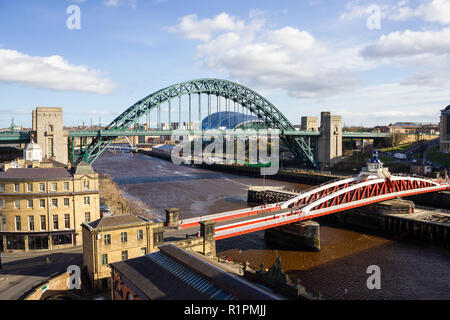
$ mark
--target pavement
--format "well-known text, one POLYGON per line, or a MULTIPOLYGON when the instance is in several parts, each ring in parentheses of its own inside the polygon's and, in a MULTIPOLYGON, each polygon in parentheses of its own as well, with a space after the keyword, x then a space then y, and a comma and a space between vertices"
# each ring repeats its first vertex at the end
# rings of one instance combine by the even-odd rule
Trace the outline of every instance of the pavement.
POLYGON ((35 251, 7 253, 2 253, 2 269, 0 269, 0 300, 15 300, 19 298, 25 293, 37 285, 60 273, 65 272, 70 265, 78 265, 81 269, 83 260, 82 253, 82 246, 49 251, 35 251))

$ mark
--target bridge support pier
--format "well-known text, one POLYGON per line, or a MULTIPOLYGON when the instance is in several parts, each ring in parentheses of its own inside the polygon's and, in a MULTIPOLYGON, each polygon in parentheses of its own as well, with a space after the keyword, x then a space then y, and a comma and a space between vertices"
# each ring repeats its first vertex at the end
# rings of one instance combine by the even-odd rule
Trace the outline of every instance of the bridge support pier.
POLYGON ((265 240, 272 243, 279 245, 291 247, 297 249, 301 248, 313 251, 320 251, 320 225, 316 221, 309 220, 273 228, 265 230, 265 240))
POLYGON ((341 160, 342 156, 342 117, 340 116, 333 115, 329 112, 321 112, 321 125, 320 130, 322 134, 321 135, 318 140, 318 144, 317 148, 318 152, 318 161, 319 165, 322 170, 328 170, 341 160))
POLYGON ((199 222, 200 224, 200 235, 203 239, 203 251, 202 253, 206 256, 216 256, 216 249, 215 232, 215 228, 216 222, 212 220, 206 220, 208 221, 203 221, 199 222))
POLYGON ((166 217, 165 226, 169 228, 177 228, 179 224, 179 214, 180 210, 177 208, 171 208, 169 209, 165 209, 166 215, 166 217))

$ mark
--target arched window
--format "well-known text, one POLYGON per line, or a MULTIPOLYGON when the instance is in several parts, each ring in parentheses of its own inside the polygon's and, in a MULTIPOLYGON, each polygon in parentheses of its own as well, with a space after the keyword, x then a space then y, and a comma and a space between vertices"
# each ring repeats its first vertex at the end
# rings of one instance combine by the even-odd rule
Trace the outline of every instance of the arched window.
POLYGON ((49 124, 48 129, 49 132, 53 132, 53 127, 54 126, 50 125, 49 124))

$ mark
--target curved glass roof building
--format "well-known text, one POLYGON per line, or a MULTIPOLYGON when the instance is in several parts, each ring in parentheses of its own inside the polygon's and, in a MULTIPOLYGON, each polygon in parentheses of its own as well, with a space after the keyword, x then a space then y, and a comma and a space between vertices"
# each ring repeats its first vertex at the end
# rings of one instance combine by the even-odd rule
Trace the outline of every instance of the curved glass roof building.
POLYGON ((246 115, 242 113, 234 112, 229 112, 221 111, 223 112, 214 113, 208 116, 203 119, 201 124, 202 130, 209 129, 217 129, 221 128, 231 129, 235 129, 239 127, 254 126, 252 125, 264 123, 257 116, 251 115, 246 115))

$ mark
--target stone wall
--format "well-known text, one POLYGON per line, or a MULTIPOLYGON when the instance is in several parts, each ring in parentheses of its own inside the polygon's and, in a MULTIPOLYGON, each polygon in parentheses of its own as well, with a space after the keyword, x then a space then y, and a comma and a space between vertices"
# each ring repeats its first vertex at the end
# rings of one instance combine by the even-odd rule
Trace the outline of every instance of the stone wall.
POLYGON ((65 272, 43 283, 36 288, 28 295, 23 300, 42 300, 58 292, 64 292, 71 291, 68 287, 68 281, 70 276, 69 273, 65 272))

